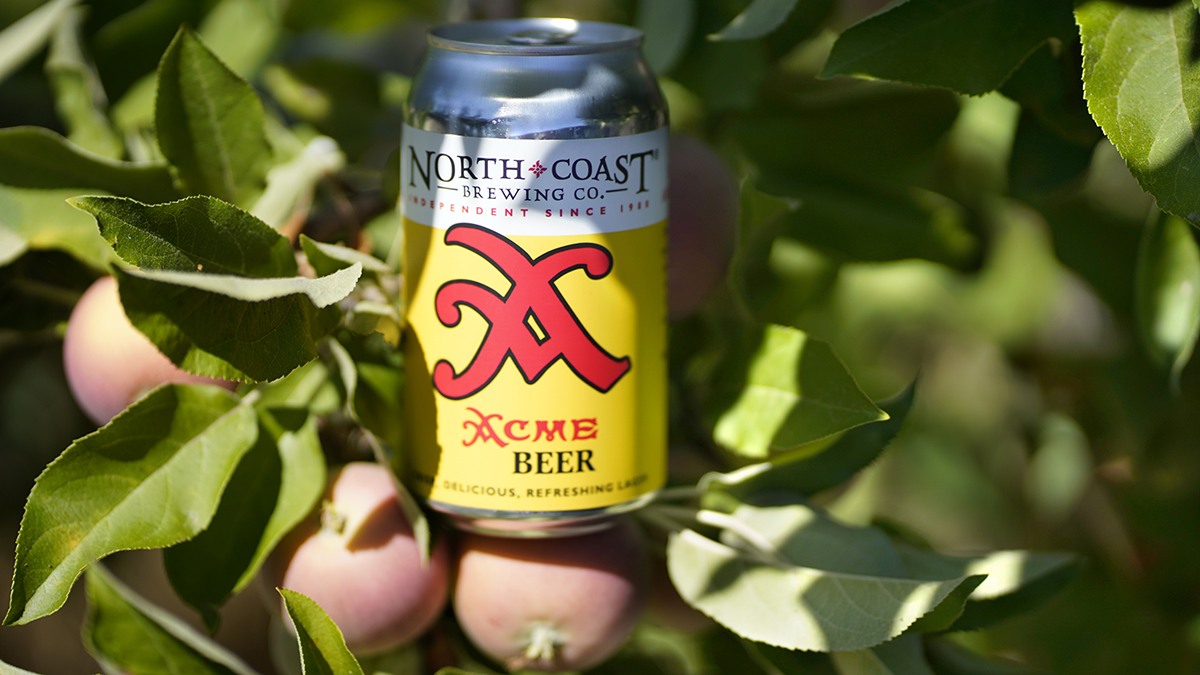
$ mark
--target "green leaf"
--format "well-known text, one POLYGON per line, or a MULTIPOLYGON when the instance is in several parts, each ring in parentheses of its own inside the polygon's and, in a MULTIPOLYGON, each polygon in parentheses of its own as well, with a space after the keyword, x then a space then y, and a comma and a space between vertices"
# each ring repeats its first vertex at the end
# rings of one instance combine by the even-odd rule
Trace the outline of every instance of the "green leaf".
POLYGON ((300 650, 303 675, 362 675, 362 668, 346 646, 342 633, 324 611, 311 598, 287 589, 278 589, 284 600, 286 609, 295 626, 300 650))
POLYGON ((1038 425, 1035 452, 1029 461, 1025 481, 1029 501, 1038 515, 1052 522, 1061 522, 1079 507, 1086 492, 1092 487, 1096 471, 1087 433, 1076 420, 1062 413, 1047 412, 1038 425))
POLYGON ((841 484, 875 460, 884 450, 900 431, 912 406, 913 387, 884 408, 889 419, 849 430, 829 446, 812 451, 804 448, 761 463, 752 464, 732 472, 707 474, 700 482, 702 489, 726 492, 744 501, 755 495, 784 491, 808 496, 841 484))
POLYGON ((827 344, 810 338, 800 330, 774 325, 752 331, 730 346, 729 354, 712 380, 716 388, 707 404, 715 440, 728 450, 746 458, 765 459, 774 452, 791 449, 867 423, 886 419, 887 415, 866 397, 827 344))
POLYGON ((1078 185, 1084 180, 1095 153, 1095 142, 1081 143, 1065 138, 1029 112, 1022 112, 1010 155, 1008 178, 1010 190, 1015 196, 1031 199, 1042 198, 1057 191, 1062 191, 1078 185))
POLYGON ((29 250, 61 250, 69 253, 79 260, 98 270, 105 269, 114 258, 112 251, 98 232, 93 220, 68 204, 67 199, 77 193, 72 190, 41 190, 0 186, 0 226, 13 235, 29 250))
POLYGON ((257 72, 276 47, 281 33, 282 5, 271 0, 220 0, 206 15, 197 31, 209 49, 232 71, 243 77, 249 78, 257 72))
POLYGON ((290 242, 276 231, 250 214, 228 203, 206 196, 190 197, 164 204, 149 205, 121 197, 87 197, 72 198, 71 204, 95 216, 101 233, 121 258, 146 270, 199 271, 256 278, 290 277, 298 272, 290 242))
POLYGON ((986 575, 985 579, 971 593, 961 615, 952 625, 953 630, 977 630, 1024 612, 1045 601, 1060 590, 1076 574, 1078 561, 1074 555, 1058 553, 1039 553, 1023 551, 999 551, 980 556, 950 556, 908 545, 898 545, 898 550, 908 572, 919 579, 942 579, 953 576, 986 575))
POLYGON ((70 131, 69 138, 78 147, 105 157, 120 158, 125 150, 121 139, 106 115, 107 101, 99 75, 84 53, 82 29, 87 14, 86 9, 75 7, 64 17, 55 33, 45 65, 45 69, 55 93, 55 103, 58 114, 70 131))
POLYGON ((638 2, 636 26, 645 34, 643 49, 647 61, 655 73, 662 74, 669 72, 686 50, 695 24, 696 0, 653 0, 638 2))
POLYGON ((1002 94, 1022 107, 1024 114, 1031 115, 1066 141, 1083 146, 1094 146, 1103 136, 1087 109, 1087 103, 1083 96, 1083 73, 1081 60, 1082 46, 1076 30, 1069 37, 1064 35, 1062 44, 1052 43, 1045 44, 1026 60, 1001 89, 1002 94))
MULTIPOLYGON (((913 187, 840 180, 830 175, 804 174, 779 174, 764 180, 760 187, 765 192, 792 199, 799 203, 798 209, 783 214, 778 226, 784 238, 824 251, 839 260, 854 262, 878 262, 919 258, 960 268, 975 260, 980 245, 967 226, 967 212, 961 205, 941 195, 913 187)), ((751 297, 754 304, 763 304, 758 298, 751 297)), ((772 247, 771 255, 779 253, 772 247)))
POLYGON ((1195 224, 1200 224, 1200 186, 1188 177, 1200 171, 1200 153, 1195 142, 1194 120, 1200 113, 1200 63, 1195 58, 1195 30, 1197 10, 1193 3, 1181 2, 1168 11, 1131 7, 1120 3, 1095 1, 1082 5, 1076 13, 1083 44, 1083 88, 1093 117, 1123 157, 1141 186, 1156 198, 1160 207, 1195 224))
POLYGON ((257 303, 297 296, 306 296, 316 308, 325 308, 345 298, 354 288, 363 271, 360 265, 356 264, 326 276, 313 279, 301 276, 277 278, 250 278, 233 275, 202 272, 187 272, 167 270, 148 270, 132 269, 125 271, 125 276, 134 276, 144 280, 194 289, 249 303, 257 303))
POLYGON ((189 674, 217 674, 254 675, 254 671, 234 655, 166 611, 151 604, 127 587, 100 564, 89 569, 86 579, 88 606, 83 635, 88 650, 108 672, 120 672, 132 675, 189 674))
POLYGON ((17 540, 11 603, 3 624, 22 624, 58 611, 77 578, 90 564, 115 551, 168 546, 191 538, 207 526, 238 461, 253 444, 257 433, 253 410, 221 387, 176 385, 157 388, 99 430, 76 441, 40 475, 29 496, 17 540))
POLYGON ((797 4, 797 0, 752 0, 749 6, 718 32, 709 36, 710 40, 749 40, 761 38, 779 27, 785 22, 797 4))
POLYGON ((909 630, 939 630, 959 615, 969 593, 980 583, 981 576, 947 574, 936 579, 910 577, 890 539, 879 528, 845 526, 786 493, 773 493, 755 504, 741 503, 727 516, 701 510, 696 520, 722 528, 721 541, 737 553, 736 563, 709 561, 707 571, 683 569, 668 547, 668 565, 671 577, 686 600, 744 637, 786 648, 825 651, 855 651, 874 647, 909 630), (778 624, 789 606, 794 614, 790 627, 778 624), (923 585, 931 580, 943 584, 935 588, 923 585), (689 593, 681 582, 701 591, 689 593))
POLYGON ((336 142, 326 136, 318 136, 310 141, 293 159, 275 166, 268 172, 266 189, 252 207, 251 213, 278 231, 296 216, 298 210, 303 216, 319 181, 344 167, 346 159, 336 142))
POLYGON ((1193 228, 1179 218, 1165 217, 1147 225, 1143 232, 1137 259, 1135 313, 1139 334, 1148 353, 1155 362, 1169 371, 1173 385, 1177 387, 1181 372, 1192 356, 1200 329, 1200 249, 1197 245, 1193 228))
POLYGON ((781 80, 771 89, 771 103, 728 122, 728 131, 743 147, 750 161, 763 169, 761 178, 782 188, 825 176, 853 184, 857 191, 870 192, 870 182, 896 183, 908 176, 918 177, 927 172, 937 159, 939 144, 957 121, 962 104, 953 93, 943 90, 892 83, 847 79, 823 82, 781 80), (857 187, 859 183, 868 183, 866 189, 857 187))
POLYGON ((162 201, 175 198, 179 195, 172 185, 169 172, 165 165, 124 162, 109 159, 86 151, 50 130, 39 127, 11 127, 0 130, 0 184, 23 188, 48 189, 74 188, 119 194, 147 201, 162 201))
POLYGON ((297 369, 283 378, 258 387, 258 405, 260 409, 281 408, 307 408, 313 415, 326 415, 339 411, 341 406, 341 398, 328 368, 321 360, 313 360, 297 369))
POLYGON ((949 88, 963 94, 980 95, 999 88, 1028 57, 1046 41, 1073 33, 1070 3, 1059 0, 908 0, 850 27, 837 39, 821 76, 860 75, 949 88))
POLYGON ((318 275, 323 276, 359 264, 365 272, 388 275, 396 273, 387 264, 375 257, 343 245, 319 242, 301 233, 299 240, 306 257, 318 275))
MULTIPOLYGON (((366 287, 347 312, 346 325, 353 332, 366 337, 377 332, 395 349, 399 344, 404 321, 398 300, 389 299, 378 285, 372 284, 366 287)), ((396 279, 396 272, 384 262, 375 257, 345 246, 318 242, 301 233, 300 240, 306 258, 318 275, 328 275, 354 265, 361 265, 363 271, 375 277, 387 279, 385 285, 396 279)), ((384 435, 392 442, 391 437, 384 435)))
POLYGON ((106 89, 116 98, 123 97, 138 82, 148 77, 153 85, 153 72, 179 27, 199 25, 211 3, 182 3, 175 0, 145 0, 135 5, 106 3, 102 12, 95 3, 91 3, 93 14, 92 24, 97 26, 90 44, 99 71, 104 74, 106 89))
POLYGON ((361 268, 352 267, 325 278, 248 279, 234 276, 162 271, 115 270, 123 306, 130 321, 175 363, 188 372, 235 381, 269 381, 281 377, 317 357, 317 342, 337 325, 340 311, 335 307, 318 308, 344 297, 354 286, 361 268))
POLYGON ((760 557, 711 540, 689 529, 672 535, 668 543, 668 565, 672 581, 686 601, 745 638, 785 648, 821 651, 853 651, 873 647, 900 635, 919 618, 934 609, 959 586, 978 582, 978 578, 961 578, 930 582, 817 569, 760 557))
POLYGON ((78 2, 78 0, 51 0, 0 31, 0 81, 4 80, 43 48, 60 23, 78 2))
POLYGON ((403 447, 402 421, 395 411, 403 408, 404 362, 401 352, 384 340, 370 336, 360 337, 346 336, 342 341, 330 344, 353 416, 369 430, 392 447, 403 447))
POLYGON ((123 305, 132 322, 176 364, 193 373, 239 381, 274 380, 316 357, 316 342, 336 325, 340 312, 332 306, 353 291, 362 269, 356 264, 317 280, 298 276, 294 253, 286 238, 246 212, 212 197, 193 197, 155 207, 122 198, 80 197, 71 203, 95 216, 104 236, 123 259, 144 269, 117 271, 123 305))
POLYGON ((159 66, 155 116, 159 145, 189 193, 210 195, 231 203, 248 204, 261 193, 271 157, 265 129, 265 115, 261 101, 251 86, 226 67, 189 29, 179 31, 164 55, 159 66))
POLYGON ((200 612, 210 630, 215 632, 220 617, 217 610, 228 598, 244 589, 254 577, 276 544, 312 510, 319 500, 326 480, 324 455, 317 432, 317 420, 302 410, 270 410, 259 408, 260 428, 257 443, 241 458, 209 527, 194 538, 164 550, 164 562, 168 578, 179 596, 200 612))

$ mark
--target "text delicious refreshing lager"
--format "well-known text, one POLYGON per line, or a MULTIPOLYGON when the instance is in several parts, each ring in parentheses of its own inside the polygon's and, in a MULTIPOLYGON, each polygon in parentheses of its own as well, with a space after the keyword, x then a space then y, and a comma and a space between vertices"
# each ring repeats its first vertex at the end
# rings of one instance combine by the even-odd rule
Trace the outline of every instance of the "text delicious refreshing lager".
POLYGON ((405 227, 406 339, 406 480, 430 505, 466 528, 524 536, 568 534, 604 526, 611 515, 644 504, 664 483, 666 466, 666 327, 667 115, 664 100, 640 52, 640 32, 625 26, 556 19, 469 22, 434 29, 426 59, 414 82, 401 150, 401 211, 405 227))

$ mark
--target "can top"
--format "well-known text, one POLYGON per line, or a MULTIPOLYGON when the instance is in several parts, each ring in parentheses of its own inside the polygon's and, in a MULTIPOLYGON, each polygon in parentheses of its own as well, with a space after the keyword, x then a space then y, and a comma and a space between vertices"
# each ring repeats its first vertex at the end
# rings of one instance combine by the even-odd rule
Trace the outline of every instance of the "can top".
POLYGON ((433 29, 429 36, 430 46, 449 50, 485 54, 530 55, 565 55, 588 54, 636 48, 641 42, 642 32, 632 27, 615 24, 555 18, 528 18, 522 19, 477 21, 446 25, 433 29))

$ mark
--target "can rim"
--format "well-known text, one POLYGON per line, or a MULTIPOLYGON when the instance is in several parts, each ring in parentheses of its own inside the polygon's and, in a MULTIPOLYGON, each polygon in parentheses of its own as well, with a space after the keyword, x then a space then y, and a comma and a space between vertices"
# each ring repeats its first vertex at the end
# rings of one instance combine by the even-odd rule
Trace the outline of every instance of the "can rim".
POLYGON ((468 53, 518 55, 560 55, 589 54, 638 48, 644 36, 641 31, 633 27, 617 24, 560 18, 527 18, 516 19, 484 20, 442 25, 431 30, 428 37, 429 44, 437 48, 468 53))

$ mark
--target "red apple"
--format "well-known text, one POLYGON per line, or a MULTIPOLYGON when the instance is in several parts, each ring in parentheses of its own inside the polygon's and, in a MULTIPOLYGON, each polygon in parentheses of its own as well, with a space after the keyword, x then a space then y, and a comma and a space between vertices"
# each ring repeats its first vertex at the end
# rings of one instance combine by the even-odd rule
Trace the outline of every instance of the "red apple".
MULTIPOLYGON (((315 601, 341 629, 348 647, 358 654, 373 654, 404 645, 431 628, 447 603, 449 584, 449 561, 445 541, 438 541, 424 565, 411 528, 397 500, 389 468, 370 462, 356 462, 344 465, 331 476, 322 511, 292 532, 271 555, 263 569, 263 580, 271 586, 287 588, 303 594, 315 601)), ((280 602, 280 614, 287 615, 280 602)))

